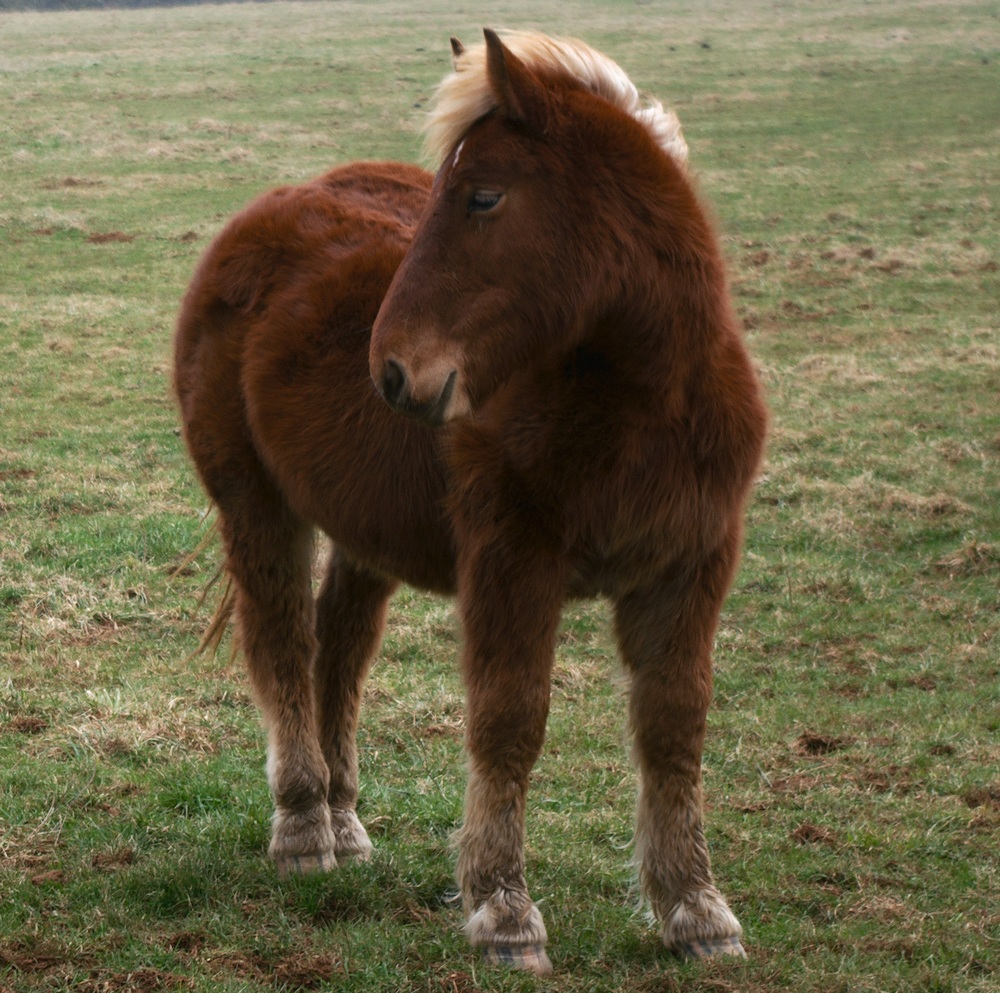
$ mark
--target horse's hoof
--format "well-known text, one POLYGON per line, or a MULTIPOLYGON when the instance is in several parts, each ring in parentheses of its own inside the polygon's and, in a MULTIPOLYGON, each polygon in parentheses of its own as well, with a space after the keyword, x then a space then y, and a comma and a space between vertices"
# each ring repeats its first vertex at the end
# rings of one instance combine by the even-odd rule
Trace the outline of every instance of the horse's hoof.
POLYGON ((492 964, 501 964, 517 969, 531 972, 538 975, 546 975, 552 973, 552 966, 543 944, 533 944, 529 945, 488 945, 483 947, 483 956, 486 961, 492 964))
POLYGON ((677 950, 677 954, 686 959, 706 959, 725 956, 747 959, 747 955, 738 936, 729 936, 729 937, 692 941, 681 945, 677 950))
POLYGON ((335 853, 337 864, 369 861, 373 852, 373 847, 368 834, 353 810, 331 809, 330 813, 332 830, 336 839, 335 853))
POLYGON ((278 856, 274 858, 280 878, 331 871, 337 866, 337 858, 333 851, 300 855, 288 855, 278 856))

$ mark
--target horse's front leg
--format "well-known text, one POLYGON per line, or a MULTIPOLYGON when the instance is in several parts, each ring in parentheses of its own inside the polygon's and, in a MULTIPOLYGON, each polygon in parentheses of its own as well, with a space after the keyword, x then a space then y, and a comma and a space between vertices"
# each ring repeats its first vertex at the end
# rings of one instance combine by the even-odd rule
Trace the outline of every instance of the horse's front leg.
POLYGON ((548 938, 542 917, 527 891, 524 851, 526 797, 530 772, 542 749, 549 704, 551 667, 563 593, 562 572, 557 558, 548 559, 524 541, 505 543, 501 538, 460 563, 460 601, 465 639, 463 670, 467 694, 467 748, 469 759, 469 776, 459 854, 458 879, 467 916, 466 932, 472 944, 483 948, 486 959, 541 973, 552 970, 544 948, 548 938))
POLYGON ((668 948, 689 958, 745 954, 740 941, 742 928, 714 884, 702 824, 701 763, 706 717, 712 691, 711 648, 720 607, 735 564, 735 544, 710 560, 620 597, 615 605, 616 630, 624 662, 631 675, 630 715, 634 739, 634 755, 641 776, 635 842, 640 884, 660 924, 663 941, 668 948))

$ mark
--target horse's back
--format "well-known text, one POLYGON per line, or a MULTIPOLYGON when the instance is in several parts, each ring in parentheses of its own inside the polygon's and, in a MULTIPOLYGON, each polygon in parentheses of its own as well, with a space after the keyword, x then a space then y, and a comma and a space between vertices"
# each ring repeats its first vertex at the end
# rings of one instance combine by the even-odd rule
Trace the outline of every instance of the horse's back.
POLYGON ((183 345, 191 321, 197 324, 205 311, 221 304, 245 315, 266 307, 269 295, 303 270, 327 264, 330 252, 363 251, 373 263, 384 260, 396 264, 410 239, 429 192, 431 176, 419 168, 399 163, 354 163, 298 186, 279 187, 262 194, 232 218, 207 251, 194 276, 181 313, 179 348, 183 345))
POLYGON ((443 472, 430 428, 394 416, 375 394, 367 367, 371 324, 409 243, 428 196, 432 177, 415 167, 392 163, 355 163, 299 186, 278 188, 260 196, 233 219, 212 244, 198 268, 182 307, 176 338, 176 383, 188 444, 204 482, 224 514, 227 493, 241 486, 251 463, 262 465, 282 496, 299 515, 318 524, 350 554, 383 571, 432 588, 449 588, 453 569, 450 536, 442 518, 443 472))

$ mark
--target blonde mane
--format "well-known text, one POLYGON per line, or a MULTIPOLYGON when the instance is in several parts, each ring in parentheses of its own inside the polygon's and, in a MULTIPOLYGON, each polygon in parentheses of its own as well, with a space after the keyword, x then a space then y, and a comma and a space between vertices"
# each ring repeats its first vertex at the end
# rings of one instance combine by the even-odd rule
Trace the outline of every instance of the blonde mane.
MULTIPOLYGON (((643 97, 623 70, 613 61, 584 43, 574 39, 554 39, 538 33, 520 32, 505 32, 502 36, 503 43, 532 70, 564 72, 645 126, 658 145, 680 165, 686 165, 688 152, 677 115, 657 101, 643 97)), ((428 156, 439 165, 472 125, 496 106, 487 77, 485 43, 459 51, 455 56, 455 70, 439 84, 425 130, 425 148, 428 156)))

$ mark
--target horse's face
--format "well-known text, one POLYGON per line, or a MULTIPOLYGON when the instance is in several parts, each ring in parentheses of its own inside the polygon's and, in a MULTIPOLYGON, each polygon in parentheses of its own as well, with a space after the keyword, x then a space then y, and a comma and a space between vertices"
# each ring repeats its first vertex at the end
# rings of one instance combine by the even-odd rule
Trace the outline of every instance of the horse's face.
POLYGON ((411 246, 392 283, 373 327, 369 366, 376 387, 394 410, 436 424, 465 417, 480 407, 510 376, 562 348, 580 322, 584 307, 581 288, 588 284, 580 249, 591 211, 574 192, 587 168, 585 157, 559 153, 550 133, 542 139, 543 119, 552 114, 542 85, 497 40, 488 57, 492 88, 500 109, 474 124, 438 171, 428 206, 411 246))

